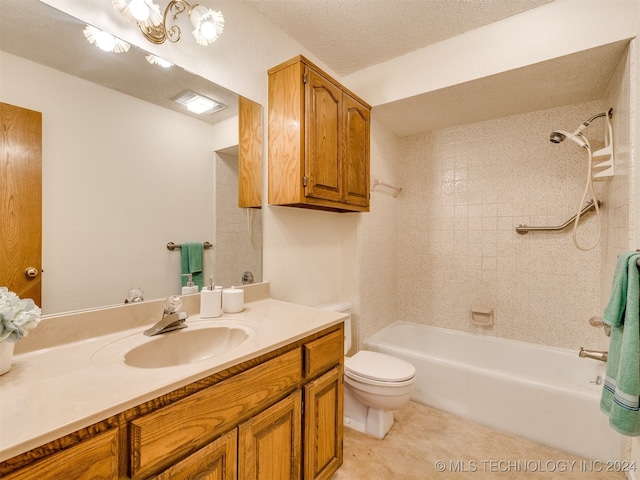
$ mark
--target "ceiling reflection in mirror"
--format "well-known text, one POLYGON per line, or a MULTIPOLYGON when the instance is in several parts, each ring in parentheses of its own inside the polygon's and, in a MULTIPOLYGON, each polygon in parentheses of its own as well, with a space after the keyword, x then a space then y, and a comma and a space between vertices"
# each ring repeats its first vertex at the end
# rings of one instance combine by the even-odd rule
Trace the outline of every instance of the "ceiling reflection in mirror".
POLYGON ((15 55, 155 104, 213 124, 237 115, 237 94, 213 83, 178 66, 166 68, 151 64, 144 58, 148 53, 133 46, 127 53, 116 54, 101 51, 84 39, 83 30, 86 24, 71 16, 36 0, 1 0, 0 31, 0 49, 15 55), (226 105, 225 109, 213 115, 200 116, 190 112, 183 106, 176 104, 173 100, 187 91, 194 91, 226 105))
MULTIPOLYGON (((120 125, 100 126, 106 133, 89 144, 82 134, 68 137, 63 150, 52 153, 66 139, 58 133, 83 126, 99 116, 109 117, 111 104, 101 106, 103 114, 68 104, 69 113, 61 117, 43 106, 43 313, 50 314, 122 303, 133 286, 143 288, 147 300, 180 293, 180 251, 171 252, 165 247, 168 242, 212 242, 215 248, 204 250, 204 275, 214 276, 216 285, 241 285, 244 272, 251 271, 255 282, 262 279, 262 231, 260 211, 237 208, 237 139, 218 139, 219 132, 232 130, 237 138, 238 95, 177 66, 165 69, 144 60, 147 53, 133 46, 125 55, 102 52, 85 40, 83 33, 85 23, 36 0, 0 0, 0 50, 11 54, 5 61, 12 67, 11 55, 48 67, 123 94, 113 105, 127 105, 120 119, 140 129, 140 141, 131 133, 118 139, 120 125), (172 101, 187 91, 197 92, 225 105, 224 109, 211 115, 196 115, 172 101), (141 158, 155 141, 169 142, 174 135, 176 144, 163 147, 169 158, 161 158, 164 151, 152 158, 141 158), (207 151, 190 155, 194 143, 204 144, 207 151), (190 117, 164 130, 166 118, 177 119, 190 117), (79 204, 85 205, 84 218, 72 210, 79 204), (150 130, 156 119, 164 129, 150 130), (199 162, 193 171, 184 165, 199 162), (69 155, 73 146, 83 150, 69 155), (73 183, 64 183, 68 176, 73 176, 73 183), (144 102, 163 107, 155 110, 144 102), (74 162, 67 159, 72 156, 80 157, 74 162)), ((55 96, 45 71, 44 79, 18 79, 21 98, 55 96), (28 89, 47 90, 32 93, 28 89)), ((0 101, 12 103, 10 81, 0 87, 0 101)), ((40 111, 36 105, 17 105, 40 111)), ((88 125, 89 136, 99 135, 88 125)), ((73 78, 66 83, 77 85, 73 78)))

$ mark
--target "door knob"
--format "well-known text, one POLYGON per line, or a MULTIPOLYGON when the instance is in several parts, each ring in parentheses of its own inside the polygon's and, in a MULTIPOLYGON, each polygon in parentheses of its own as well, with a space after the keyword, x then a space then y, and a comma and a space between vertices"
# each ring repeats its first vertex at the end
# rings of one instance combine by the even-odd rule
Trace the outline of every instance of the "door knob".
POLYGON ((33 278, 37 277, 39 272, 37 271, 39 270, 34 267, 28 267, 25 271, 25 276, 28 278, 33 278))

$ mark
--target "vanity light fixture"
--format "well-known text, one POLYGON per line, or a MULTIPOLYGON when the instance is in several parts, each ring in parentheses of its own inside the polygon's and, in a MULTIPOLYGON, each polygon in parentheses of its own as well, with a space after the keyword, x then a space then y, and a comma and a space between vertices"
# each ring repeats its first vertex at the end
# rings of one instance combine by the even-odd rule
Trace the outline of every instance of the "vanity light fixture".
POLYGON ((186 10, 194 29, 193 34, 198 44, 205 46, 214 42, 222 32, 224 27, 224 18, 222 13, 197 4, 192 5, 184 0, 171 0, 165 9, 163 15, 159 15, 160 7, 151 0, 112 0, 115 9, 130 21, 135 22, 146 39, 155 44, 161 44, 168 40, 174 43, 181 39, 181 29, 177 24, 169 25, 167 21, 176 22, 179 15, 186 10))
POLYGON ((156 65, 163 67, 164 68, 169 68, 173 66, 174 64, 162 58, 152 54, 149 54, 145 56, 145 57, 149 64, 156 65))
POLYGON ((190 112, 198 114, 211 114, 225 108, 226 106, 209 98, 191 91, 188 91, 183 94, 174 100, 175 102, 185 106, 190 112))
POLYGON ((107 52, 118 53, 124 53, 128 51, 130 47, 130 44, 110 34, 88 24, 83 31, 86 38, 90 43, 107 52))

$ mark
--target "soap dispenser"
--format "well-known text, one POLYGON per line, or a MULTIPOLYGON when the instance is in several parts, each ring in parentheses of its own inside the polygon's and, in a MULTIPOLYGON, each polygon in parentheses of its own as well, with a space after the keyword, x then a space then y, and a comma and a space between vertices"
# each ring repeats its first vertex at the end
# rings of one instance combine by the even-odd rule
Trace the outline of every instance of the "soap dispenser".
POLYGON ((221 316, 221 289, 214 287, 213 281, 213 277, 209 277, 209 284, 203 288, 200 294, 200 318, 213 318, 221 316))
POLYGON ((186 285, 182 287, 182 294, 188 294, 197 293, 198 291, 198 286, 194 284, 192 274, 183 274, 183 276, 187 276, 187 281, 186 285))

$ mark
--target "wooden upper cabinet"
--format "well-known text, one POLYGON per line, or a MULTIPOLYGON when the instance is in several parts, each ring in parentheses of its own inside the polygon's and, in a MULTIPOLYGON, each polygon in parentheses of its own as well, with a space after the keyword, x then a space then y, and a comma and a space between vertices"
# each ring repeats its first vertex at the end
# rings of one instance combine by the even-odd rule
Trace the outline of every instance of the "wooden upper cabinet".
POLYGON ((268 121, 269 189, 268 196, 270 204, 312 208, 339 211, 369 211, 369 178, 370 106, 350 92, 303 57, 299 56, 269 70, 269 117, 268 121))
POLYGON ((260 208, 262 200, 262 162, 263 140, 262 106, 246 98, 239 96, 239 123, 238 176, 238 206, 245 208, 260 208))

